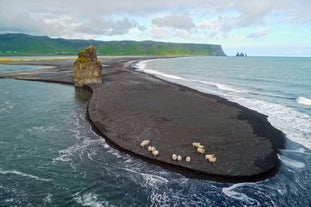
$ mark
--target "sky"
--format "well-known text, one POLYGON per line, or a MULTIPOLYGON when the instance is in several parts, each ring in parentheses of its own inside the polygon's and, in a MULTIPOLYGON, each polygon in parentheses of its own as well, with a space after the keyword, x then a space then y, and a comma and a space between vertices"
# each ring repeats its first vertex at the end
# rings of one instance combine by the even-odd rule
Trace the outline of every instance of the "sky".
POLYGON ((221 44, 226 55, 234 55, 238 52, 244 52, 251 56, 311 56, 311 0, 177 0, 171 1, 163 0, 41 0, 0 0, 0 33, 24 33, 32 35, 48 36, 58 38, 77 39, 116 40, 149 40, 169 42, 196 43, 221 44))

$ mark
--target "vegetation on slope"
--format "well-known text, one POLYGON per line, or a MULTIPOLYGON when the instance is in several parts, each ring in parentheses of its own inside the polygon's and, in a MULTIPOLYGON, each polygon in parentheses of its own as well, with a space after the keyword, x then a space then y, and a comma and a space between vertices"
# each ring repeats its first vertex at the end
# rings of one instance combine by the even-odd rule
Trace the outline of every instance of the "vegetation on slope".
POLYGON ((211 56, 223 56, 225 55, 220 45, 204 44, 176 43, 172 43, 149 41, 107 41, 85 40, 71 40, 59 38, 52 38, 45 36, 34 36, 23 34, 0 34, 0 56, 21 55, 75 55, 80 51, 91 45, 95 46, 97 52, 101 55, 134 55, 167 56, 211 56))

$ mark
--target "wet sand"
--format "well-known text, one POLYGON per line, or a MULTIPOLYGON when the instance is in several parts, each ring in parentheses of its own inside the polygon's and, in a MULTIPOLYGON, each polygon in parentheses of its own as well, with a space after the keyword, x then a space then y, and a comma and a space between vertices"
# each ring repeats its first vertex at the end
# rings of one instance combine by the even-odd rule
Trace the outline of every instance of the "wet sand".
MULTIPOLYGON (((114 58, 104 59, 103 78, 102 84, 88 86, 93 93, 88 106, 88 117, 95 130, 100 134, 113 146, 148 161, 178 172, 190 177, 196 177, 235 182, 254 180, 260 180, 270 176, 277 172, 279 161, 277 155, 277 148, 284 148, 284 138, 282 132, 272 127, 265 116, 217 96, 204 94, 189 88, 168 82, 152 76, 132 70, 131 63, 147 58, 114 58), (210 163, 192 147, 192 142, 199 142, 205 146, 206 154, 215 154, 217 159, 216 163, 210 163), (156 157, 146 149, 140 146, 140 142, 147 139, 151 141, 150 145, 154 146, 160 152, 156 157), (172 161, 172 154, 182 155, 182 161, 172 161), (186 155, 191 157, 190 164, 185 161, 186 155)), ((45 81, 72 84, 72 71, 71 67, 74 60, 54 60, 52 61, 35 61, 28 64, 55 65, 54 69, 37 70, 26 74, 20 73, 5 75, 10 78, 45 81)))

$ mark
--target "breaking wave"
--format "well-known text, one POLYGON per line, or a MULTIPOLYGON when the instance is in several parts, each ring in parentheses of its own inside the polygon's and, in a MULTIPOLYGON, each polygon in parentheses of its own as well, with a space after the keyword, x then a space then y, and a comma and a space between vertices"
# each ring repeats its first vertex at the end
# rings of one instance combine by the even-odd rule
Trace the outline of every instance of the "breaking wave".
POLYGON ((83 206, 105 207, 103 206, 108 207, 112 206, 111 207, 114 205, 110 205, 109 202, 103 201, 102 202, 99 198, 100 196, 96 194, 92 193, 86 193, 81 195, 77 194, 74 196, 74 200, 78 203, 82 205, 83 206))
POLYGON ((296 101, 297 103, 308 107, 311 107, 311 99, 309 99, 301 96, 297 98, 296 101))
POLYGON ((295 109, 281 104, 273 103, 261 100, 252 99, 248 98, 235 96, 236 97, 229 97, 229 99, 240 104, 264 114, 269 115, 268 120, 277 128, 284 132, 287 136, 287 137, 296 142, 301 144, 310 149, 311 149, 311 144, 310 140, 311 132, 311 117, 307 114, 300 112, 295 109))

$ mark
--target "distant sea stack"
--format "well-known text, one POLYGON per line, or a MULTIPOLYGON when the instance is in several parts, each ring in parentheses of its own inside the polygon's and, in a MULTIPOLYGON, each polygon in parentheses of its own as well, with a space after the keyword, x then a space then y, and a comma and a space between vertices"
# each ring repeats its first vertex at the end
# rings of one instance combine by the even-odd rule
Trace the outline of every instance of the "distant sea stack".
POLYGON ((234 56, 239 57, 247 57, 247 53, 239 52, 234 56))
POLYGON ((74 85, 80 87, 86 84, 91 84, 102 83, 102 78, 101 73, 102 67, 101 63, 97 59, 96 51, 94 47, 90 46, 84 51, 79 52, 78 57, 74 63, 73 66, 73 75, 74 85))

